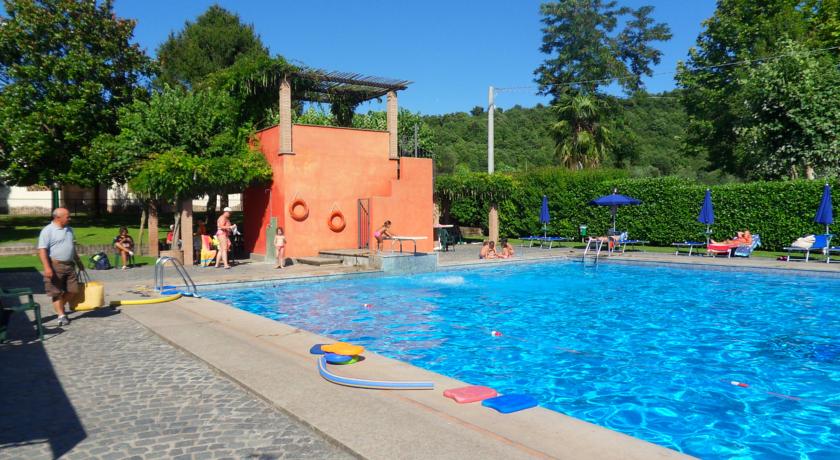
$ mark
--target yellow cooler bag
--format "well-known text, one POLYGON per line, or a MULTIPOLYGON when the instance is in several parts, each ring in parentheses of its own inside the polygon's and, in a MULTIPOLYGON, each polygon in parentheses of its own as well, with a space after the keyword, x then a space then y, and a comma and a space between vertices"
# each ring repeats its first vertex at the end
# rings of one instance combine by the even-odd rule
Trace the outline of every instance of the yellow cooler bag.
POLYGON ((92 281, 86 271, 80 271, 78 276, 79 282, 79 291, 73 303, 73 310, 80 311, 92 310, 104 306, 104 284, 97 281, 92 281))

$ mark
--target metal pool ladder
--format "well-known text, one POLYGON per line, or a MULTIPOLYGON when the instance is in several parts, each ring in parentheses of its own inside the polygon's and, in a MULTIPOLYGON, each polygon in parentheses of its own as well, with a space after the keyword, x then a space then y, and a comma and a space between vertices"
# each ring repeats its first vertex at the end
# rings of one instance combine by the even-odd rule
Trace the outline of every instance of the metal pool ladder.
POLYGON ((164 276, 164 268, 167 263, 171 262, 177 272, 183 280, 186 291, 182 291, 182 294, 194 297, 200 297, 197 291, 197 287, 183 265, 179 260, 169 256, 164 256, 157 259, 155 266, 154 279, 154 289, 159 292, 163 291, 164 286, 163 282, 164 276))
POLYGON ((585 267, 588 260, 592 260, 592 265, 597 265, 598 260, 603 246, 604 240, 590 238, 587 243, 582 259, 585 267), (594 251, 594 254, 591 253, 594 251))

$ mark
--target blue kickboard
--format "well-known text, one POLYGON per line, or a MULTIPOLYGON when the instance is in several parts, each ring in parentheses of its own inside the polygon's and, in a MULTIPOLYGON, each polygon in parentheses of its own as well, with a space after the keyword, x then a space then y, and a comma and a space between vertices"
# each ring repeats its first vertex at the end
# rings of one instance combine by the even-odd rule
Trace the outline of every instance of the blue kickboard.
POLYGON ((345 355, 340 355, 332 353, 326 353, 324 354, 326 361, 330 364, 343 364, 348 362, 352 360, 355 356, 345 355))
POLYGON ((509 394, 483 400, 482 405, 496 410, 501 413, 510 413, 526 409, 537 406, 538 404, 537 400, 532 396, 525 394, 509 394))
POLYGON ((321 348, 322 346, 327 344, 316 344, 311 347, 310 352, 311 354, 320 355, 325 354, 325 353, 321 348))

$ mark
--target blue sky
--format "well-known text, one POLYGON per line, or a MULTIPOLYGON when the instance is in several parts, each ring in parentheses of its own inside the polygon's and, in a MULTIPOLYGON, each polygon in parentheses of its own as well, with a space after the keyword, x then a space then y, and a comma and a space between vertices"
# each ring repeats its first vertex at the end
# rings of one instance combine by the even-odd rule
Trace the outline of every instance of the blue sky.
MULTIPOLYGON (((280 0, 253 1, 171 0, 116 0, 117 15, 137 19, 136 39, 152 56, 170 32, 180 30, 186 20, 193 20, 214 2, 238 14, 244 22, 253 24, 270 51, 315 67, 411 80, 415 83, 400 95, 400 105, 427 114, 466 111, 477 105, 487 106, 487 86, 506 87, 533 86, 533 71, 545 58, 538 50, 541 43, 540 0, 474 0, 446 1, 324 0, 312 2, 280 0)), ((715 0, 619 0, 620 4, 633 7, 649 4, 655 7, 654 18, 670 25, 674 38, 660 45, 665 54, 655 72, 672 72, 694 44, 701 29, 701 22, 712 15, 715 7, 715 0)), ((505 108, 515 105, 532 106, 547 99, 535 95, 535 89, 499 94, 496 105, 505 108)), ((674 88, 673 75, 661 75, 646 80, 648 90, 655 92, 674 88)))

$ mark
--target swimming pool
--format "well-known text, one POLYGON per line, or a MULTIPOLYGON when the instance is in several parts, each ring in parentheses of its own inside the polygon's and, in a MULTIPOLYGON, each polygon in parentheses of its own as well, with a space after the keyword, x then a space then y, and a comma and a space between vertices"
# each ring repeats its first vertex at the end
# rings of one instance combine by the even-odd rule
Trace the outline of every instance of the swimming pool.
POLYGON ((502 393, 525 392, 534 395, 544 407, 702 458, 838 458, 840 443, 840 278, 738 271, 703 270, 647 265, 603 264, 594 269, 570 262, 548 262, 440 271, 422 275, 359 278, 207 292, 206 296, 254 313, 340 340, 361 344, 378 353, 471 383, 490 386, 502 393))

